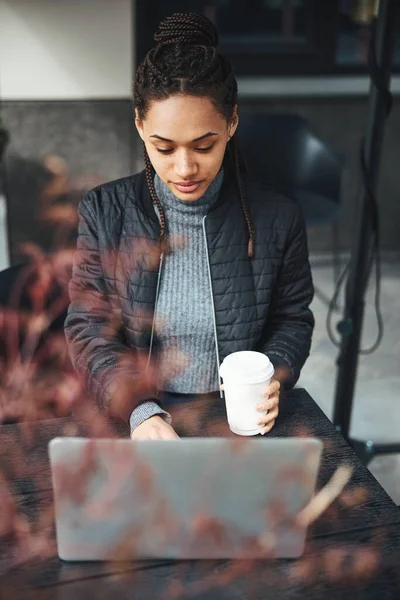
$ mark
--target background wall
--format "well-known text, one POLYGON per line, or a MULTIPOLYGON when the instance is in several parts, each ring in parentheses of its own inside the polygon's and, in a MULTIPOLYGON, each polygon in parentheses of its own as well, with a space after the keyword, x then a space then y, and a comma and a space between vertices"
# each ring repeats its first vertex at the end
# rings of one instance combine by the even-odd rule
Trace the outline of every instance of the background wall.
POLYGON ((133 60, 132 37, 131 0, 1 0, 0 5, 1 34, 0 39, 0 75, 1 95, 4 100, 43 100, 103 98, 129 98, 133 60))
MULTIPOLYGON (((42 164, 46 156, 55 154, 64 159, 69 168, 71 177, 96 175, 99 182, 125 176, 142 168, 141 152, 133 122, 130 97, 132 73, 134 68, 134 17, 130 0, 0 0, 2 31, 0 42, 0 75, 4 122, 12 137, 3 168, 7 198, 13 261, 18 259, 18 244, 25 239, 43 242, 42 230, 38 218, 39 196, 48 178, 42 164)), ((346 252, 351 246, 359 181, 359 146, 366 124, 367 96, 276 97, 260 99, 253 102, 245 98, 240 105, 241 110, 270 110, 298 112, 310 121, 316 133, 347 157, 348 177, 344 192, 344 210, 340 225, 340 245, 346 252)), ((400 181, 398 175, 398 158, 400 154, 400 99, 397 95, 385 132, 379 194, 383 250, 400 252, 400 181)), ((331 227, 309 228, 310 251, 317 253, 331 250, 331 227)))
POLYGON ((133 125, 130 99, 107 101, 38 101, 33 102, 7 101, 3 107, 3 118, 12 139, 1 169, 7 204, 12 263, 18 262, 20 258, 19 248, 21 243, 28 241, 38 244, 46 250, 50 249, 48 226, 42 222, 42 197, 51 178, 43 164, 50 155, 60 157, 68 168, 71 191, 67 201, 77 204, 86 189, 108 180, 126 176, 133 172, 133 125))
MULTIPOLYGON (((133 171, 133 135, 130 98, 134 58, 132 0, 0 0, 0 19, 2 31, 0 38, 0 92, 3 103, 2 117, 11 139, 2 168, 3 187, 6 195, 12 263, 19 259, 19 243, 29 240, 46 247, 48 240, 43 234, 40 210, 42 193, 49 180, 49 174, 42 164, 47 156, 54 155, 61 157, 68 167, 70 180, 83 177, 98 182, 127 175, 133 171)), ((79 194, 74 194, 74 202, 79 201, 79 194)))

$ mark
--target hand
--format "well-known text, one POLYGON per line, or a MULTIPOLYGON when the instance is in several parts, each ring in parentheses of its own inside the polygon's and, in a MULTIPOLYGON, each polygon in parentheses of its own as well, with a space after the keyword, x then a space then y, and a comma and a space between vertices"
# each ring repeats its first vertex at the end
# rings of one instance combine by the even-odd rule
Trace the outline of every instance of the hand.
POLYGON ((257 410, 261 412, 268 410, 268 414, 260 416, 260 420, 258 421, 258 425, 264 424, 264 426, 260 432, 263 435, 271 430, 279 413, 280 382, 274 378, 267 387, 263 394, 267 399, 257 404, 257 410))
POLYGON ((160 440, 162 439, 167 440, 179 439, 179 437, 171 426, 163 418, 158 415, 156 415, 146 420, 133 430, 130 436, 132 440, 143 440, 147 439, 160 440))

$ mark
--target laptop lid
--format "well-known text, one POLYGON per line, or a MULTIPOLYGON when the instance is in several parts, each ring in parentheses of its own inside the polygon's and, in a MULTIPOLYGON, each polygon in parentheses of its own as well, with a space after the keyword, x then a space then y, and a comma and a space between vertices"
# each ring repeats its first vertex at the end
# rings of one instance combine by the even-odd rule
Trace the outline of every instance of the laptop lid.
POLYGON ((297 522, 296 517, 313 497, 323 444, 320 440, 308 438, 236 439, 212 438, 187 438, 171 441, 71 438, 54 438, 49 444, 49 449, 55 505, 57 543, 59 557, 65 560, 121 560, 153 558, 195 559, 277 557, 297 557, 303 552, 306 526, 297 522))

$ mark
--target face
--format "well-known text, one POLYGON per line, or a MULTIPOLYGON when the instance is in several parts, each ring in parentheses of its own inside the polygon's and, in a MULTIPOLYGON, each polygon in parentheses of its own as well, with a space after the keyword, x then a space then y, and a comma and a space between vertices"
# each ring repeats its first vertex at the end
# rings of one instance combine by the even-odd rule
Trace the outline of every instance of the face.
POLYGON ((136 112, 135 124, 141 137, 145 144, 151 163, 160 178, 179 199, 187 201, 197 200, 203 195, 220 170, 228 141, 236 131, 238 120, 236 106, 230 123, 220 114, 209 99, 185 95, 175 95, 165 100, 152 102, 144 120, 140 121, 136 112))

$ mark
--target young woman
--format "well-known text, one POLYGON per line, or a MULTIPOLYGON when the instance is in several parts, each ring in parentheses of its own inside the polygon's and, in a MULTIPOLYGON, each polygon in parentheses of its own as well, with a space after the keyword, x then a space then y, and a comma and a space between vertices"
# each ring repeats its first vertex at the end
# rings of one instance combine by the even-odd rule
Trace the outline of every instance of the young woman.
POLYGON ((309 308, 313 293, 304 223, 296 203, 264 185, 248 180, 236 140, 239 121, 237 106, 237 85, 230 62, 217 52, 218 36, 213 24, 204 16, 190 13, 173 15, 161 23, 154 39, 157 43, 138 68, 134 83, 135 124, 143 141, 145 170, 141 173, 102 185, 89 192, 81 203, 78 247, 70 289, 71 302, 65 326, 72 362, 101 408, 131 424, 131 438, 169 439, 177 437, 168 410, 169 402, 188 401, 203 394, 220 393, 219 365, 230 352, 253 349, 265 353, 276 367, 276 376, 266 391, 259 410, 270 409, 266 416, 260 416, 264 434, 271 429, 278 414, 280 382, 293 387, 309 352, 314 321, 309 308))

